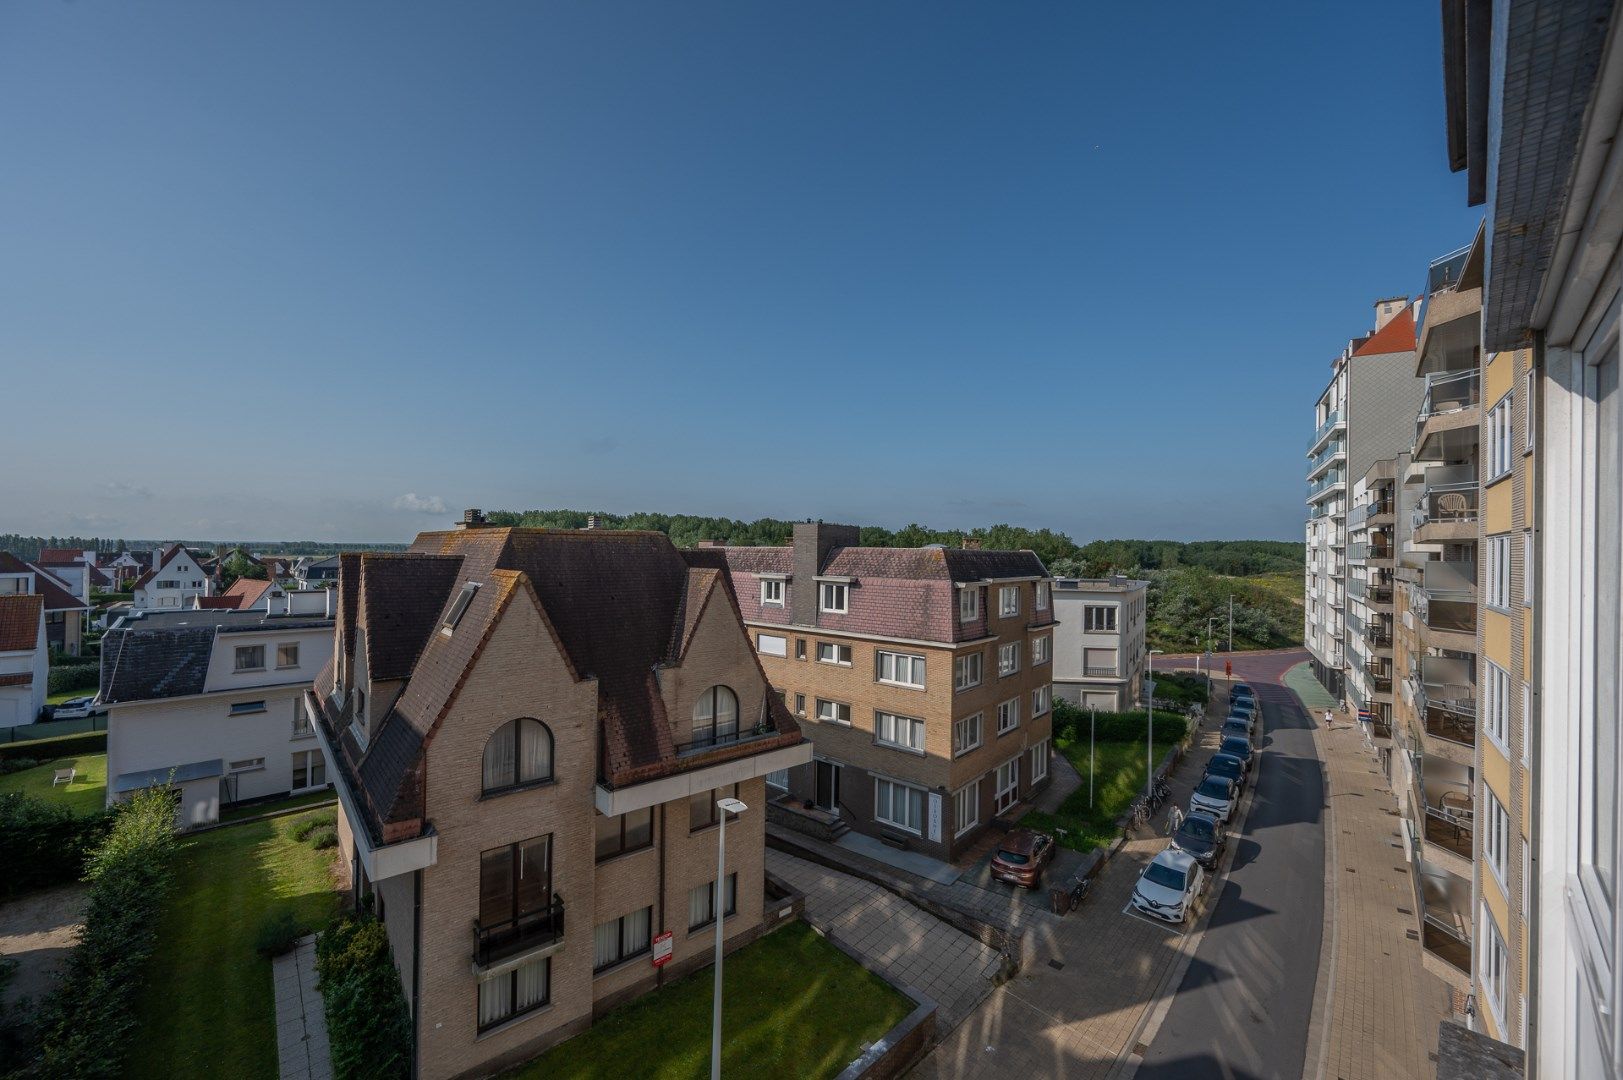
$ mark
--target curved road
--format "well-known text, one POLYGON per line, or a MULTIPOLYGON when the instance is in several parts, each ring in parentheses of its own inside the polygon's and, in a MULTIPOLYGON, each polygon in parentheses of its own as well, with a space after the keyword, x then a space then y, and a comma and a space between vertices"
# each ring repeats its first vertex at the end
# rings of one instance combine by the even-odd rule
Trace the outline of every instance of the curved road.
MULTIPOLYGON (((1196 954, 1136 1075, 1142 1078, 1269 1078, 1302 1076, 1323 932, 1324 870, 1324 772, 1315 750, 1310 719, 1280 679, 1287 669, 1307 658, 1305 651, 1232 656, 1236 676, 1255 687, 1264 722, 1262 761, 1243 835, 1230 838, 1236 854, 1196 954)), ((1193 666, 1193 658, 1167 657, 1166 666, 1193 666)), ((1226 655, 1217 655, 1218 671, 1226 655)))

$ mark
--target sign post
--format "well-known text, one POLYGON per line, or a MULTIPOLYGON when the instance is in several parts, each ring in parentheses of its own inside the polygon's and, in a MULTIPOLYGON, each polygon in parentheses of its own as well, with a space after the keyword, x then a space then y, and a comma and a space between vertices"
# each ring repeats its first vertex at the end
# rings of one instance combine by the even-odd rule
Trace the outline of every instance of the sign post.
POLYGON ((671 961, 673 950, 673 931, 666 931, 652 938, 652 966, 657 969, 662 967, 671 961))

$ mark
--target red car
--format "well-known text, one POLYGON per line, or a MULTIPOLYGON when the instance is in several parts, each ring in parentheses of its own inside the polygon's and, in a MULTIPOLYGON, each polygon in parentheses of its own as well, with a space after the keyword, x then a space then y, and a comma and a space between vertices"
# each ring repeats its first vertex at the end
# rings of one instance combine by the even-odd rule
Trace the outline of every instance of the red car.
POLYGON ((990 866, 993 878, 1030 889, 1037 888, 1044 867, 1053 859, 1056 847, 1052 836, 1026 828, 1018 828, 1009 832, 1003 839, 994 853, 990 866))

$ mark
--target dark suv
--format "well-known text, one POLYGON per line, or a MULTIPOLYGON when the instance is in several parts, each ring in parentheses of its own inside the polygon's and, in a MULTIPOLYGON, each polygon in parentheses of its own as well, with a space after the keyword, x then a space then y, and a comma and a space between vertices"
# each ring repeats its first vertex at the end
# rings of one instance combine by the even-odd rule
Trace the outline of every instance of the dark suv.
POLYGON ((1192 813, 1185 817, 1181 826, 1172 838, 1172 845, 1194 857, 1201 866, 1209 871, 1214 869, 1226 845, 1226 834, 1222 826, 1210 814, 1192 813))

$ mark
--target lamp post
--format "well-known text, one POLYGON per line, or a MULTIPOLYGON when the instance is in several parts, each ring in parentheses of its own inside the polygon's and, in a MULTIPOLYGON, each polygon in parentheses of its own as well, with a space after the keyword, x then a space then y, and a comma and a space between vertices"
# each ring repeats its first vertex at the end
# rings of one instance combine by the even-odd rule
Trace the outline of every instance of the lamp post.
POLYGON ((1159 649, 1149 649, 1147 653, 1147 674, 1145 682, 1147 729, 1146 756, 1146 798, 1152 797, 1154 787, 1153 764, 1153 692, 1154 688, 1153 669, 1153 656, 1164 652, 1159 649))
POLYGON ((725 827, 728 814, 740 814, 747 810, 747 805, 734 797, 719 799, 716 804, 721 811, 719 823, 717 873, 713 892, 714 914, 716 926, 714 973, 712 1048, 711 1059, 711 1080, 719 1080, 720 1076, 723 984, 723 927, 725 908, 725 827))

